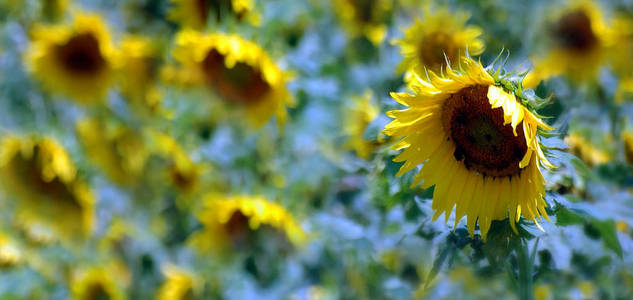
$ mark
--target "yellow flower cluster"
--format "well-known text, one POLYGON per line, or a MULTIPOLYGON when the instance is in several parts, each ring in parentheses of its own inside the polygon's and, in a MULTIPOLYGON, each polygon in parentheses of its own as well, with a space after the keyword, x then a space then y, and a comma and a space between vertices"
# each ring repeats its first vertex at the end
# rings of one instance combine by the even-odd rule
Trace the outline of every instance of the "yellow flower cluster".
MULTIPOLYGON (((63 95, 84 104, 102 103, 110 89, 116 81, 121 92, 136 111, 160 112, 162 94, 158 85, 161 71, 166 82, 192 82, 209 87, 222 98, 242 108, 253 125, 258 128, 275 115, 280 125, 284 123, 287 116, 285 107, 294 101, 285 86, 290 77, 288 73, 282 71, 261 47, 236 35, 222 34, 206 34, 185 28, 175 39, 176 46, 173 55, 184 70, 161 66, 162 54, 156 44, 148 38, 136 35, 124 35, 119 48, 115 47, 108 29, 98 14, 74 13, 72 24, 36 24, 31 33, 32 42, 25 56, 26 65, 46 90, 63 95)), ((238 15, 252 11, 253 5, 250 1, 234 0, 228 2, 238 15)), ((198 9, 189 6, 206 1, 177 1, 178 5, 172 9, 172 16, 180 16, 181 9, 198 9)), ((176 18, 180 20, 196 21, 185 14, 186 18, 176 18)), ((197 29, 201 26, 190 26, 197 29)))

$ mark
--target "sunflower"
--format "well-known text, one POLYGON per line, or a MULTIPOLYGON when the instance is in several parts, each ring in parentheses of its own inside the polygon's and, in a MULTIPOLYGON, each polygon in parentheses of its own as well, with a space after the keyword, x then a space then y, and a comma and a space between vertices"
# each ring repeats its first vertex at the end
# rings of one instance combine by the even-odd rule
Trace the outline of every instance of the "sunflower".
POLYGON ((626 159, 629 164, 633 165, 633 131, 625 131, 622 133, 622 137, 624 144, 624 150, 626 159))
POLYGON ((360 97, 353 98, 353 104, 347 108, 345 115, 344 126, 343 130, 348 139, 345 144, 346 148, 354 150, 360 158, 367 159, 378 145, 382 142, 378 136, 376 141, 369 141, 364 138, 365 131, 371 122, 378 116, 379 110, 377 106, 372 100, 373 94, 371 91, 367 91, 360 97))
POLYGON ((606 138, 598 144, 589 139, 579 132, 572 132, 565 138, 565 142, 570 146, 570 151, 586 163, 587 165, 592 166, 603 164, 611 160, 612 156, 610 152, 604 149, 604 145, 608 145, 610 141, 606 138), (598 146, 603 144, 603 147, 598 146))
POLYGON ((338 17, 350 36, 355 37, 359 37, 363 36, 376 45, 381 43, 386 36, 388 28, 386 24, 391 20, 394 7, 394 0, 332 0, 333 8, 338 17))
POLYGON ((5 137, 0 144, 0 178, 6 190, 16 196, 16 218, 20 226, 29 232, 40 228, 61 238, 71 238, 85 235, 92 231, 95 200, 91 191, 77 176, 75 167, 64 149, 54 141, 46 138, 27 138, 5 137))
POLYGON ((285 85, 290 76, 283 72, 272 60, 261 47, 236 35, 216 34, 204 34, 194 31, 187 30, 178 34, 176 38, 176 48, 173 54, 175 58, 188 72, 193 81, 209 87, 219 96, 229 103, 243 108, 247 117, 253 125, 260 126, 269 120, 274 113, 279 124, 283 124, 287 118, 286 105, 292 104, 292 98, 285 85))
POLYGON ((526 87, 533 88, 542 80, 547 80, 550 76, 564 75, 578 82, 591 81, 595 78, 599 69, 605 62, 609 48, 613 43, 613 36, 612 31, 605 23, 600 7, 595 3, 589 0, 574 0, 565 8, 559 10, 548 24, 548 36, 553 43, 545 57, 533 57, 534 67, 533 72, 527 75, 523 83, 526 87))
POLYGON ((9 236, 2 232, 0 232, 0 268, 10 267, 18 264, 22 259, 22 253, 16 244, 9 236))
POLYGON ((112 181, 120 185, 127 186, 136 184, 140 179, 144 170, 148 155, 141 135, 132 129, 113 121, 111 122, 95 118, 90 118, 77 123, 76 130, 80 140, 89 157, 97 166, 101 168, 112 181))
POLYGON ((32 42, 26 53, 26 62, 34 77, 41 81, 44 87, 48 90, 61 93, 79 102, 86 103, 99 101, 104 98, 111 83, 113 74, 112 57, 114 50, 110 40, 110 35, 106 27, 98 15, 90 14, 76 14, 72 25, 36 25, 32 32, 32 42))
POLYGON ((182 192, 189 193, 196 189, 198 185, 201 173, 203 171, 202 167, 194 163, 177 142, 169 136, 161 133, 155 132, 153 136, 159 148, 159 153, 167 157, 169 161, 168 176, 171 184, 182 192))
POLYGON ((102 266, 95 266, 74 271, 70 284, 71 284, 72 299, 79 300, 96 300, 100 299, 119 300, 125 299, 125 295, 123 290, 129 276, 128 272, 122 264, 110 264, 102 266))
POLYGON ((480 37, 483 31, 477 26, 465 26, 470 16, 466 12, 459 11, 454 13, 445 8, 432 11, 427 7, 423 18, 418 18, 404 33, 404 38, 394 41, 400 48, 403 59, 398 68, 398 72, 403 72, 411 70, 419 74, 424 74, 425 68, 439 74, 446 66, 446 61, 457 62, 460 56, 464 55, 467 50, 470 55, 480 55, 484 49, 484 44, 480 37))
POLYGON ((203 286, 202 280, 197 276, 185 270, 172 265, 168 265, 163 269, 163 273, 167 280, 162 284, 157 293, 157 300, 180 300, 195 299, 194 296, 200 296, 203 286))
POLYGON ((631 53, 633 53, 633 18, 630 16, 618 15, 614 20, 613 31, 615 35, 614 40, 618 41, 612 45, 609 57, 613 71, 619 76, 619 82, 616 91, 616 103, 620 104, 626 99, 631 99, 631 95, 633 95, 633 65, 631 62, 631 53))
POLYGON ((219 252, 229 249, 233 246, 239 246, 249 243, 249 234, 265 226, 273 229, 284 234, 285 238, 296 246, 303 245, 307 240, 307 236, 293 217, 286 209, 276 203, 270 202, 259 196, 235 196, 225 197, 214 195, 210 195, 205 198, 204 207, 197 216, 198 220, 202 223, 203 229, 193 234, 189 242, 194 247, 202 251, 214 251, 219 252))
POLYGON ((254 10, 254 0, 170 0, 172 5, 168 13, 168 18, 184 27, 196 29, 203 29, 208 23, 210 18, 215 18, 215 22, 219 22, 228 14, 232 14, 239 20, 246 20, 254 25, 258 25, 259 21, 259 16, 254 10))
POLYGON ((158 49, 150 40, 144 37, 135 35, 129 35, 123 38, 120 51, 117 52, 116 59, 119 70, 119 85, 122 93, 131 103, 134 108, 143 108, 151 112, 156 112, 160 105, 160 94, 157 88, 157 74, 160 56, 158 49))
POLYGON ((611 66, 616 74, 623 77, 629 77, 633 76, 633 64, 630 59, 631 55, 633 52, 633 17, 626 15, 619 15, 614 18, 612 31, 614 35, 614 40, 618 41, 612 44, 611 52, 609 58, 611 62, 611 66))
POLYGON ((392 148, 396 150, 406 149, 393 160, 404 163, 397 174, 398 177, 423 163, 423 167, 415 174, 413 187, 421 182, 424 189, 435 185, 432 207, 435 211, 434 220, 444 212, 447 218, 456 206, 455 226, 466 214, 468 228, 472 236, 477 221, 484 240, 493 220, 503 220, 509 214, 510 224, 516 233, 515 223, 521 216, 534 221, 542 215, 546 217, 544 195, 544 181, 539 166, 553 167, 544 156, 537 133, 541 130, 551 129, 525 106, 527 102, 520 86, 513 82, 499 70, 489 73, 481 64, 468 57, 462 57, 459 71, 447 66, 444 77, 431 72, 426 81, 416 76, 410 85, 415 94, 401 93, 390 93, 394 100, 410 108, 391 111, 386 114, 395 119, 385 126, 384 133, 401 139, 392 148))

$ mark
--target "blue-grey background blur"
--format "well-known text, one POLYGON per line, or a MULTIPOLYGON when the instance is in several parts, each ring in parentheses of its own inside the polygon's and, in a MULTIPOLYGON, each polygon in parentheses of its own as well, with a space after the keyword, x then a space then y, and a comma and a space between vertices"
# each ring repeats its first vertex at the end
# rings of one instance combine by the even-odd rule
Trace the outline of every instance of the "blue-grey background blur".
MULTIPOLYGON (((244 120, 217 117, 210 106, 201 103, 209 91, 177 87, 165 82, 158 83, 163 114, 143 114, 133 109, 122 94, 111 88, 101 108, 87 107, 43 88, 26 67, 24 55, 31 43, 29 33, 35 23, 67 23, 75 11, 98 13, 109 28, 115 45, 126 32, 148 37, 161 46, 161 65, 172 64, 171 50, 180 25, 166 17, 174 1, 163 0, 69 1, 64 15, 54 20, 42 13, 44 0, 0 0, 0 135, 41 136, 52 138, 62 145, 95 195, 95 227, 90 237, 78 243, 33 241, 14 221, 16 194, 1 192, 0 231, 11 243, 1 241, 0 251, 17 252, 20 259, 0 267, 0 299, 69 299, 74 295, 76 273, 92 267, 116 265, 117 272, 108 273, 127 299, 154 299, 168 279, 167 270, 176 266, 201 281, 198 289, 188 295, 202 299, 407 299, 415 297, 433 299, 518 299, 517 287, 522 284, 516 251, 506 244, 512 235, 506 224, 492 229, 487 243, 468 235, 463 221, 454 231, 450 222, 431 221, 431 190, 410 189, 411 175, 393 177, 400 165, 391 161, 396 152, 380 144, 364 159, 345 143, 349 138, 345 126, 355 100, 369 90, 381 113, 364 130, 363 138, 375 142, 388 119, 383 112, 397 107, 388 92, 407 90, 396 68, 401 59, 398 46, 391 43, 429 6, 465 11, 471 15, 468 23, 482 28, 486 50, 480 60, 487 65, 505 49, 510 55, 505 69, 529 70, 534 56, 546 52, 547 29, 542 24, 549 12, 565 6, 566 1, 428 1, 394 0, 388 17, 381 20, 388 27, 386 38, 378 44, 351 34, 332 4, 340 0, 277 0, 255 1, 258 25, 233 19, 209 22, 201 31, 235 33, 262 46, 279 67, 293 73, 287 86, 297 102, 289 110, 289 120, 279 128, 273 119, 256 130, 244 125, 244 120), (157 177, 164 162, 150 157, 141 184, 132 188, 115 183, 91 161, 77 139, 76 122, 95 114, 143 130, 163 131, 175 139, 195 162, 205 166, 198 192, 184 196, 157 177), (189 206, 178 203, 203 199, 208 194, 261 196, 286 208, 308 236, 308 242, 280 254, 278 237, 264 235, 257 239, 257 250, 235 247, 228 256, 195 251, 186 240, 202 226, 189 206)), ((553 150, 557 170, 545 173, 552 222, 543 222, 544 233, 528 222, 522 223, 522 235, 531 254, 531 291, 537 299, 633 299, 633 169, 627 162, 623 132, 633 129, 633 99, 626 89, 626 77, 604 64, 593 81, 579 82, 562 76, 554 76, 534 89, 541 96, 552 95, 552 104, 540 111, 558 134, 544 141, 545 145, 567 149, 563 141, 573 132, 587 140, 589 150, 553 150), (581 151, 606 156, 596 162, 581 151)), ((616 1, 595 1, 608 24, 616 15, 633 16, 633 1, 616 1)), ((630 52, 624 61, 633 61, 630 52)))

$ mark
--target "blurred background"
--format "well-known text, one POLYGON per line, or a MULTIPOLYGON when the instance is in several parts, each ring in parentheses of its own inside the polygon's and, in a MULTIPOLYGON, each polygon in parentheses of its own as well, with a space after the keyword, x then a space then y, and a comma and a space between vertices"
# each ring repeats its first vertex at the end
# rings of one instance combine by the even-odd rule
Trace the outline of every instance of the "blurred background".
POLYGON ((264 0, 0 0, 0 299, 572 299, 633 299, 633 11, 633 0, 565 1, 264 0), (395 177, 401 164, 392 161, 398 152, 381 131, 389 119, 384 112, 401 107, 388 95, 392 91, 406 91, 405 69, 434 70, 463 50, 486 65, 501 55, 507 69, 525 77, 522 84, 541 97, 550 97, 550 103, 537 111, 556 130, 542 141, 557 168, 544 171, 551 222, 542 222, 543 232, 530 222, 521 220, 519 235, 512 233, 507 221, 495 221, 485 244, 478 233, 470 237, 463 220, 453 227, 454 216, 432 222, 432 189, 410 188, 413 174, 395 177))

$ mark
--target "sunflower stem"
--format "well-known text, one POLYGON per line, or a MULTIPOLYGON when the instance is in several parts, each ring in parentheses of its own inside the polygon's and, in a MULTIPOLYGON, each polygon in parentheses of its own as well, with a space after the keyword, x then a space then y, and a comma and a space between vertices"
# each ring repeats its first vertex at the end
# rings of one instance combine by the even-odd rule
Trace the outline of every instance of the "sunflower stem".
POLYGON ((519 299, 524 300, 533 300, 533 268, 535 256, 538 244, 538 238, 536 241, 531 252, 527 248, 527 242, 523 239, 521 239, 517 246, 516 250, 518 262, 518 293, 519 299))

